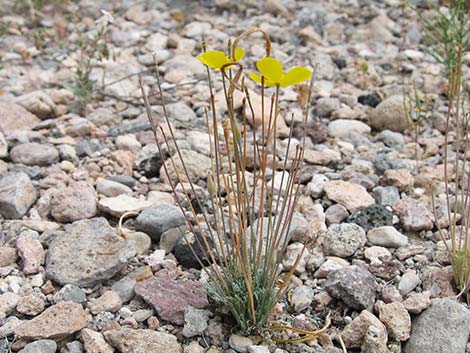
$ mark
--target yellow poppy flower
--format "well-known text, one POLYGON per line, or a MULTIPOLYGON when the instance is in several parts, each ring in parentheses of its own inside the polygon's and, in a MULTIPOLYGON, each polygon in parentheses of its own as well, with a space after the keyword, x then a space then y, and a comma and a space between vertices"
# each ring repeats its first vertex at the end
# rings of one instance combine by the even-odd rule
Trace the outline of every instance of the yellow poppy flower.
MULTIPOLYGON (((264 78, 264 86, 275 86, 286 87, 300 83, 310 79, 312 75, 311 71, 304 67, 294 67, 285 74, 283 70, 282 63, 277 59, 266 57, 257 62, 256 66, 264 78)), ((256 82, 261 84, 262 80, 260 75, 250 72, 250 77, 256 82)))
MULTIPOLYGON (((232 62, 231 58, 227 56, 224 52, 220 51, 206 51, 201 55, 197 57, 203 64, 207 66, 216 70, 220 70, 223 66, 231 62, 232 62)), ((240 60, 245 56, 245 51, 241 48, 236 48, 234 57, 236 61, 240 60)), ((226 67, 229 68, 231 67, 226 67)))

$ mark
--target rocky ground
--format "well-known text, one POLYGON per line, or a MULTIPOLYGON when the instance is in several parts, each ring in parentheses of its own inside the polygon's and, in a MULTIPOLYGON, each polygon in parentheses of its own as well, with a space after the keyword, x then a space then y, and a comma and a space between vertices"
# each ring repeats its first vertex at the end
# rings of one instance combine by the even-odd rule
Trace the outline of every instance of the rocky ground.
MULTIPOLYGON (((469 353, 470 313, 466 304, 458 300, 446 247, 437 232, 436 222, 446 228, 446 210, 438 196, 438 221, 432 213, 429 186, 433 180, 438 195, 443 193, 443 158, 446 82, 441 68, 426 51, 416 14, 398 0, 244 1, 107 1, 99 6, 114 13, 107 40, 111 58, 94 63, 91 74, 97 89, 91 102, 81 111, 77 96, 66 85, 74 80, 79 52, 72 13, 91 35, 101 14, 94 1, 58 2, 31 11, 28 2, 1 0, 0 15, 0 296, 0 352, 47 353, 95 353, 248 352, 252 353, 315 352, 341 353, 341 340, 349 352, 378 353, 469 353), (332 326, 327 335, 314 342, 284 345, 233 334, 231 321, 207 297, 205 282, 178 230, 185 222, 161 173, 162 166, 141 104, 137 73, 141 73, 145 85, 155 88, 151 53, 157 51, 170 117, 195 182, 204 188, 210 161, 203 113, 209 96, 204 67, 194 56, 201 52, 200 40, 203 33, 211 49, 223 49, 227 40, 256 25, 268 31, 273 41, 273 55, 289 66, 319 64, 310 121, 318 123, 309 129, 301 195, 294 223, 296 235, 285 256, 284 265, 288 269, 302 244, 318 238, 305 253, 295 273, 292 292, 276 308, 277 317, 297 327, 312 329, 321 327, 328 312, 332 312, 332 326), (412 82, 433 101, 416 146, 403 107, 403 93, 412 82), (129 210, 141 213, 125 222, 126 238, 117 231, 119 217, 129 210)), ((300 115, 295 88, 286 88, 279 99, 283 116, 300 115)), ((243 42, 247 55, 254 60, 265 55, 260 37, 253 36, 243 42)), ((297 120, 281 121, 285 129, 297 120)), ((421 6, 427 1, 413 1, 421 6)))

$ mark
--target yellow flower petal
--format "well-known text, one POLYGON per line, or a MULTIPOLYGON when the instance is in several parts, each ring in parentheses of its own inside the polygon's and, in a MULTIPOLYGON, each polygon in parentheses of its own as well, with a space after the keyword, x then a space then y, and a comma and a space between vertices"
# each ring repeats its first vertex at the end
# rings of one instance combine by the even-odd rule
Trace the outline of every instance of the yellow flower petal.
POLYGON ((310 79, 312 75, 311 71, 304 67, 295 67, 292 69, 283 76, 280 83, 281 87, 286 87, 300 83, 310 79))
POLYGON ((197 57, 202 63, 214 69, 219 70, 225 64, 229 62, 228 58, 227 57, 224 52, 218 51, 208 51, 206 52, 205 52, 201 55, 197 57))
POLYGON ((283 76, 283 70, 281 62, 273 58, 267 57, 260 60, 256 65, 261 74, 269 81, 273 83, 278 84, 283 76))
POLYGON ((244 57, 245 53, 245 52, 242 48, 238 47, 235 50, 234 56, 235 60, 235 61, 239 61, 240 60, 244 57))
MULTIPOLYGON (((252 72, 250 72, 249 75, 252 80, 260 84, 262 84, 262 80, 261 76, 258 75, 252 72)), ((265 79, 264 84, 264 86, 274 86, 277 84, 265 79)))

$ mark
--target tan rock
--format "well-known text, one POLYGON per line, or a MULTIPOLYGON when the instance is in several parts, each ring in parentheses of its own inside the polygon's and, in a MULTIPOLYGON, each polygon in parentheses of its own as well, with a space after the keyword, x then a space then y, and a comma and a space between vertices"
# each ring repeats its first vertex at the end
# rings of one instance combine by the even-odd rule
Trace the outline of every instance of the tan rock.
POLYGON ((350 212, 354 212, 362 208, 375 204, 375 200, 367 191, 363 186, 340 180, 329 181, 325 186, 325 192, 327 196, 330 200, 334 201, 342 205, 347 208, 350 212))
POLYGON ((50 307, 41 314, 31 320, 22 323, 14 329, 14 333, 21 338, 29 340, 48 338, 64 338, 82 329, 87 326, 91 319, 89 315, 83 309, 81 305, 73 302, 64 301, 50 307))
POLYGON ((351 323, 347 325, 341 334, 341 336, 347 348, 359 348, 363 343, 366 335, 370 327, 374 327, 378 329, 381 333, 381 335, 385 334, 385 343, 387 340, 387 332, 385 327, 379 319, 370 312, 364 309, 351 323))
POLYGON ((410 338, 411 330, 411 320, 410 316, 403 303, 397 302, 386 304, 382 302, 381 305, 378 305, 379 312, 379 316, 380 320, 384 323, 387 328, 388 332, 393 339, 399 341, 405 341, 410 338))
POLYGON ((114 348, 107 343, 104 339, 103 335, 101 333, 94 331, 90 329, 83 329, 81 332, 81 337, 84 344, 85 350, 88 353, 111 353, 115 352, 114 348))
POLYGON ((9 134, 15 131, 22 130, 30 130, 41 121, 34 115, 29 112, 21 106, 17 104, 5 102, 0 102, 0 128, 5 134, 9 134))

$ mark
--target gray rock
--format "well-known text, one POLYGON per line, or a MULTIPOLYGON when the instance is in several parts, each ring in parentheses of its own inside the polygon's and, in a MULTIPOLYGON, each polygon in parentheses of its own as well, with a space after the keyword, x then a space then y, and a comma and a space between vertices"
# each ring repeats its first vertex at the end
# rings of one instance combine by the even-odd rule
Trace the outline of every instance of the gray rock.
POLYGON ((148 329, 140 329, 123 328, 116 330, 109 330, 103 333, 107 342, 117 349, 122 353, 137 353, 141 352, 164 353, 182 353, 183 350, 176 337, 167 333, 159 332, 148 329))
POLYGON ((384 142, 384 144, 388 146, 396 149, 401 150, 404 144, 404 138, 402 134, 400 133, 388 130, 383 130, 379 135, 379 140, 384 142))
POLYGON ((387 187, 378 186, 372 190, 374 194, 374 197, 378 205, 379 204, 385 206, 391 206, 395 204, 400 198, 399 192, 397 188, 393 186, 385 186, 387 187))
POLYGON ((470 332, 470 311, 461 304, 449 298, 433 299, 431 307, 422 313, 413 320, 411 337, 404 347, 404 353, 419 353, 428 352, 451 353, 464 353, 470 332))
POLYGON ((79 341, 73 341, 65 344, 65 349, 63 353, 83 353, 84 351, 83 344, 79 341))
POLYGON ((11 174, 0 179, 0 214, 7 219, 19 219, 24 216, 31 206, 33 205, 37 198, 37 193, 29 177, 25 173, 19 172, 21 173, 11 174))
POLYGON ((332 114, 331 113, 340 108, 341 108, 341 103, 339 99, 337 98, 323 97, 325 98, 319 98, 316 102, 315 108, 316 114, 320 117, 328 117, 332 114))
POLYGON ((367 232, 374 228, 385 226, 391 226, 393 223, 393 213, 385 207, 381 205, 371 205, 356 212, 355 212, 348 218, 347 222, 354 223, 360 226, 367 232))
POLYGON ((101 194, 108 197, 114 197, 122 194, 131 195, 132 195, 132 189, 125 185, 124 184, 109 180, 104 179, 100 177, 97 181, 96 188, 97 193, 101 194))
POLYGON ((409 127, 409 122, 404 110, 404 101, 403 96, 399 95, 395 95, 386 99, 379 104, 372 112, 370 116, 369 123, 371 126, 379 130, 384 130, 386 129, 394 131, 402 132, 409 127))
POLYGON ((349 266, 351 267, 336 270, 329 275, 324 285, 329 294, 334 298, 339 299, 352 308, 356 310, 369 309, 373 306, 377 288, 377 284, 373 275, 369 271, 357 266, 349 266))
POLYGON ((137 282, 136 280, 128 277, 124 277, 118 281, 113 284, 111 288, 114 291, 118 293, 123 303, 129 302, 134 296, 134 289, 135 285, 137 282))
POLYGON ((55 294, 54 295, 53 299, 55 303, 58 303, 62 301, 69 301, 81 304, 86 302, 86 295, 84 291, 79 287, 73 284, 67 284, 63 287, 55 294))
POLYGON ((248 347, 248 353, 270 353, 270 351, 268 347, 259 345, 253 345, 248 347))
POLYGON ((59 191, 52 194, 51 201, 51 215, 59 222, 67 223, 90 218, 95 216, 97 212, 97 204, 96 199, 97 197, 94 188, 85 181, 79 181, 71 184, 67 187, 59 190, 59 191))
POLYGON ((342 119, 331 121, 328 125, 328 135, 332 137, 343 138, 347 138, 353 133, 363 134, 367 134, 371 132, 371 128, 366 124, 360 121, 356 120, 342 119))
POLYGON ((408 237, 407 237, 401 233, 392 226, 385 226, 372 229, 367 233, 367 238, 369 242, 375 245, 381 246, 389 248, 396 248, 407 245, 409 241, 408 237))
POLYGON ((351 223, 343 223, 341 224, 334 224, 329 227, 323 239, 323 246, 325 254, 340 257, 348 257, 352 255, 360 248, 366 244, 366 235, 364 230, 358 225, 351 223))
POLYGON ((50 241, 46 264, 46 273, 48 277, 63 285, 70 283, 82 287, 94 285, 113 276, 124 267, 129 259, 135 255, 135 247, 134 242, 129 242, 118 236, 103 217, 79 221, 65 227, 65 233, 57 236, 50 241))
POLYGON ((248 347, 252 345, 253 345, 253 343, 250 338, 234 334, 232 334, 229 338, 228 342, 230 347, 237 352, 242 353, 248 352, 248 347))
POLYGON ((30 166, 36 165, 41 166, 47 166, 57 162, 59 159, 59 154, 58 150, 54 147, 49 145, 32 142, 33 143, 26 143, 17 145, 12 148, 10 152, 10 157, 15 163, 19 163, 30 166))
POLYGON ((186 308, 184 315, 184 326, 182 332, 184 336, 189 338, 195 336, 202 335, 208 326, 208 320, 211 313, 209 311, 202 309, 197 309, 190 306, 186 308))
POLYGON ((176 244, 180 238, 186 231, 186 227, 181 226, 183 227, 178 227, 169 229, 163 233, 161 235, 160 242, 159 244, 161 249, 165 250, 166 254, 172 252, 176 244))
POLYGON ((142 255, 147 254, 149 250, 152 242, 150 237, 146 234, 142 232, 132 232, 128 234, 127 233, 126 239, 129 241, 134 241, 135 243, 136 251, 136 255, 142 255))
POLYGON ((57 146, 61 160, 69 161, 72 162, 76 162, 78 161, 78 157, 75 148, 70 145, 65 144, 57 146))
POLYGON ((334 204, 328 208, 325 213, 325 218, 327 225, 335 224, 339 224, 347 218, 348 218, 349 214, 346 208, 343 206, 339 204, 334 204))
POLYGON ((149 235, 153 240, 157 242, 160 240, 161 234, 168 230, 185 224, 185 218, 179 207, 171 204, 161 204, 145 208, 139 215, 136 220, 136 225, 135 223, 136 230, 141 231, 149 235))
POLYGON ((303 286, 296 287, 292 293, 291 299, 290 301, 296 312, 300 312, 308 308, 312 302, 314 298, 314 291, 311 287, 303 285, 303 286))
POLYGON ((28 344, 21 350, 17 353, 55 353, 57 349, 57 345, 55 341, 46 339, 42 339, 44 340, 39 340, 28 344))
POLYGON ((184 280, 176 279, 175 274, 165 270, 156 273, 155 277, 139 282, 135 285, 135 292, 147 302, 152 305, 160 317, 165 320, 181 326, 184 322, 184 314, 186 309, 191 306, 197 309, 204 309, 208 304, 206 289, 202 283, 189 280, 184 280))
POLYGON ((399 283, 398 288, 399 291, 402 296, 405 296, 414 290, 420 283, 420 279, 418 275, 415 271, 407 271, 402 277, 399 283))

